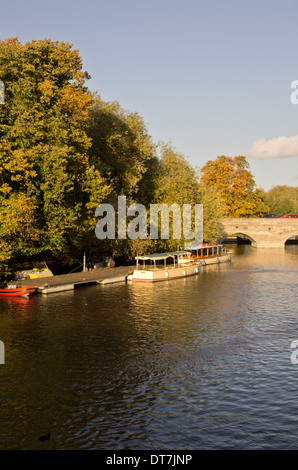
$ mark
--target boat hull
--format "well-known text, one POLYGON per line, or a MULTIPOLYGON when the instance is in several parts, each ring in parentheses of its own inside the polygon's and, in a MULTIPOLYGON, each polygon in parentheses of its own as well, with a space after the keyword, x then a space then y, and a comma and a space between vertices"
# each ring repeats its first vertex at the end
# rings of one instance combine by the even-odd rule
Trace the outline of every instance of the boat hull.
POLYGON ((201 271, 201 267, 206 265, 217 264, 224 262, 230 261, 234 253, 232 249, 227 250, 219 248, 215 245, 206 244, 208 245, 202 245, 203 248, 212 249, 212 253, 208 253, 208 250, 206 256, 202 250, 201 255, 192 255, 189 253, 184 252, 183 256, 179 256, 181 252, 146 255, 137 258, 138 261, 140 259, 144 261, 148 260, 155 261, 159 258, 164 261, 165 265, 162 267, 156 265, 152 268, 152 264, 147 270, 143 265, 143 269, 139 267, 137 261, 137 267, 130 278, 131 281, 136 282, 154 282, 170 280, 196 275, 201 271), (173 258, 178 255, 177 264, 166 266, 166 259, 170 257, 173 258))
POLYGON ((168 267, 164 269, 156 268, 158 269, 152 269, 144 270, 140 269, 134 270, 131 280, 134 282, 156 282, 165 281, 182 278, 190 276, 197 275, 201 270, 202 264, 201 262, 195 264, 178 267, 168 267))
POLYGON ((33 294, 36 290, 37 289, 33 286, 24 286, 22 287, 9 288, 9 287, 4 288, 0 288, 0 297, 12 297, 27 296, 33 294))
POLYGON ((48 268, 47 263, 44 261, 39 261, 41 262, 37 262, 33 263, 33 269, 19 271, 16 275, 16 280, 35 279, 47 277, 52 277, 53 275, 52 271, 48 268))
POLYGON ((52 277, 53 275, 52 271, 48 269, 44 269, 46 270, 30 270, 18 272, 16 276, 16 280, 36 279, 46 277, 52 277))
POLYGON ((228 250, 226 254, 221 255, 212 257, 212 256, 201 259, 204 265, 217 264, 224 262, 230 261, 234 253, 234 251, 232 250, 228 250))
POLYGON ((224 262, 230 261, 235 251, 231 249, 226 251, 226 253, 218 255, 210 256, 206 256, 197 258, 196 256, 191 257, 188 259, 186 258, 182 260, 179 260, 179 263, 183 263, 192 262, 193 259, 201 261, 203 265, 218 264, 224 262))

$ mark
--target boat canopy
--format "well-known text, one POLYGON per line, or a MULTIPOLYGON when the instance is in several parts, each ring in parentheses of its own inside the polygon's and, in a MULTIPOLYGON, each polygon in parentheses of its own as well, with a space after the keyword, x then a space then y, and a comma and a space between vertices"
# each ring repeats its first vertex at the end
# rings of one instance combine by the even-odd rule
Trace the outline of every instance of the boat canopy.
POLYGON ((190 250, 196 250, 206 248, 218 247, 222 246, 222 245, 214 243, 206 243, 202 244, 198 244, 188 245, 187 249, 188 248, 190 250))
POLYGON ((142 261, 149 260, 162 260, 166 259, 170 257, 173 258, 176 256, 190 255, 192 253, 185 251, 176 251, 178 252, 173 252, 159 253, 151 254, 140 256, 135 257, 136 260, 144 260, 142 261))

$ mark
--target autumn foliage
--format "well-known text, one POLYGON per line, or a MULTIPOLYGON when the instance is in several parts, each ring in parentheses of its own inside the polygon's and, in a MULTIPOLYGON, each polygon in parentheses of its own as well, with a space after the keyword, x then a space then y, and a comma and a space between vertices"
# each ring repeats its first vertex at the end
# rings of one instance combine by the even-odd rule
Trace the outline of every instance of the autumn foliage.
POLYGON ((128 205, 136 201, 148 207, 152 204, 204 204, 204 237, 206 241, 216 240, 220 234, 222 216, 245 217, 257 216, 266 211, 263 192, 257 189, 245 156, 230 157, 222 156, 205 164, 199 174, 181 153, 176 151, 171 144, 154 144, 140 115, 123 109, 118 102, 105 102, 87 88, 89 74, 82 70, 82 62, 79 52, 70 44, 47 39, 21 44, 16 37, 0 41, 0 79, 5 85, 5 103, 0 105, 0 275, 6 272, 16 261, 50 256, 57 261, 65 260, 69 263, 79 263, 85 250, 90 260, 94 260, 104 254, 130 257, 150 251, 177 247, 172 240, 162 246, 156 242, 135 240, 97 240, 94 230, 96 225, 95 208, 103 202, 116 202, 118 195, 126 195, 128 205))
POLYGON ((98 171, 91 171, 88 154, 91 141, 86 132, 89 113, 94 101, 93 97, 84 84, 89 77, 87 73, 81 70, 82 64, 78 51, 72 49, 70 44, 47 40, 28 43, 23 45, 16 39, 8 39, 0 43, 0 78, 5 84, 5 104, 0 107, 0 211, 1 233, 0 262, 7 261, 16 254, 31 255, 46 252, 66 255, 71 253, 73 241, 83 236, 84 228, 90 229, 87 220, 96 205, 108 191, 98 171), (90 206, 91 197, 94 202, 94 207, 90 206))
POLYGON ((248 162, 244 156, 229 157, 225 156, 219 156, 216 160, 208 161, 201 169, 201 182, 208 187, 212 187, 224 200, 226 207, 225 215, 232 217, 249 217, 258 216, 265 211, 265 207, 262 201, 262 192, 255 188, 255 182, 250 170, 248 162))

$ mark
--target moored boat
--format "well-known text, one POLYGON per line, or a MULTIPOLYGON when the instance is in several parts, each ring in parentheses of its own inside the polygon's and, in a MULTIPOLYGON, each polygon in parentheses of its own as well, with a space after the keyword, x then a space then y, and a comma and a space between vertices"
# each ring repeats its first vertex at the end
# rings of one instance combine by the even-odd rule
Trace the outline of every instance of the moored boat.
POLYGON ((12 286, 0 286, 0 297, 11 297, 28 296, 32 294, 37 290, 34 286, 24 286, 18 287, 14 285, 12 286))
POLYGON ((222 262, 230 261, 234 254, 234 250, 229 248, 227 249, 224 245, 220 244, 212 243, 205 243, 201 244, 194 244, 187 247, 191 252, 191 257, 185 256, 184 262, 188 262, 188 260, 201 261, 205 265, 214 264, 218 264, 222 262))
POLYGON ((198 274, 200 271, 203 263, 199 261, 190 260, 191 252, 181 251, 177 252, 158 253, 141 256, 136 256, 136 267, 130 279, 135 282, 153 282, 171 280, 181 278, 198 274), (183 262, 184 257, 188 257, 187 262, 183 262), (140 265, 140 260, 143 263, 140 265))
POLYGON ((33 263, 33 268, 29 270, 27 270, 19 271, 16 275, 16 280, 33 279, 35 279, 45 277, 52 277, 53 275, 52 271, 48 268, 48 267, 45 261, 41 262, 33 263))

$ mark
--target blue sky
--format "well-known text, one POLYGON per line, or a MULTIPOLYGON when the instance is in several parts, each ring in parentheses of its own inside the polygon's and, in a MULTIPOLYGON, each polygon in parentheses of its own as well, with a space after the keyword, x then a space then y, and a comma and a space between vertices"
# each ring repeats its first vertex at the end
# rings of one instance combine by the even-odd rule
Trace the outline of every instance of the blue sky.
POLYGON ((88 84, 90 89, 98 92, 105 101, 117 100, 124 109, 137 112, 143 117, 149 133, 155 142, 171 142, 176 149, 187 157, 192 165, 199 168, 219 155, 246 155, 257 185, 267 190, 277 184, 298 186, 298 104, 291 103, 291 96, 295 91, 290 84, 298 78, 298 59, 297 55, 298 33, 298 1, 253 0, 249 2, 240 0, 105 0, 53 0, 49 2, 32 0, 12 0, 1 5, 0 22, 0 39, 17 36, 22 43, 44 38, 72 43, 74 48, 79 50, 83 61, 83 67, 92 77, 88 84))

